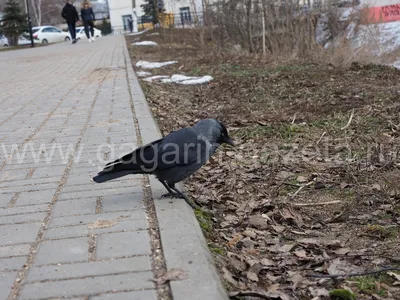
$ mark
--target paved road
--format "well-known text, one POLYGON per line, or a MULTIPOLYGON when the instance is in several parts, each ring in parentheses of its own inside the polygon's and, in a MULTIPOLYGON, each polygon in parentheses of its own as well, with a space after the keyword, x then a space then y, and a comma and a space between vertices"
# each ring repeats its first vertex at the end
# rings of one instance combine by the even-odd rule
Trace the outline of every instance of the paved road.
POLYGON ((75 45, 65 43, 41 48, 2 52, 0 56, 0 237, 0 299, 115 299, 144 300, 167 299, 192 299, 226 299, 214 270, 201 233, 190 209, 181 200, 153 202, 152 195, 162 191, 154 180, 139 176, 121 179, 100 185, 92 183, 91 178, 105 162, 129 151, 141 143, 160 137, 131 66, 124 39, 121 35, 100 39, 93 43, 79 42, 75 45), (180 267, 189 273, 188 281, 161 287, 150 281, 166 267, 180 267), (197 296, 193 296, 193 286, 199 291, 197 296), (159 223, 162 228, 160 241, 159 223))

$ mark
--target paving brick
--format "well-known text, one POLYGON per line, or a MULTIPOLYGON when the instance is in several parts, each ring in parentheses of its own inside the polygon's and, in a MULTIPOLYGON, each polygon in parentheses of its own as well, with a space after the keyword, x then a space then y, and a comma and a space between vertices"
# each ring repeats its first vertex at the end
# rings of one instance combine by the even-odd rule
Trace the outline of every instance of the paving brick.
POLYGON ((65 170, 65 167, 61 166, 63 167, 54 168, 50 168, 46 167, 36 168, 33 173, 31 178, 33 179, 47 177, 52 177, 61 178, 65 170))
MULTIPOLYGON (((59 199, 64 200, 73 198, 92 197, 103 196, 121 194, 133 194, 142 193, 142 187, 140 186, 133 186, 135 187, 119 188, 115 188, 105 189, 107 188, 99 189, 95 189, 88 191, 80 191, 74 192, 62 193, 59 199)), ((108 186, 104 183, 103 184, 103 188, 104 187, 108 186)))
POLYGON ((91 262, 69 264, 52 266, 33 267, 29 272, 27 279, 28 282, 51 280, 69 279, 72 278, 84 277, 132 272, 139 272, 152 270, 149 256, 139 256, 130 258, 91 262))
POLYGON ((155 290, 148 290, 144 291, 136 291, 130 292, 114 293, 104 294, 100 296, 92 297, 91 296, 91 300, 157 300, 157 294, 155 290))
POLYGON ((25 223, 27 224, 10 225, 6 225, 0 226, 0 245, 7 245, 23 243, 31 243, 35 242, 38 233, 42 223, 25 223))
POLYGON ((9 187, 5 187, 1 189, 6 189, 8 193, 25 192, 41 192, 47 190, 53 190, 53 194, 57 188, 59 184, 58 182, 53 182, 51 183, 46 183, 34 185, 24 185, 9 187))
POLYGON ((48 205, 46 204, 43 204, 39 205, 33 205, 22 207, 4 208, 0 208, 0 216, 12 215, 19 214, 33 213, 42 212, 46 212, 48 209, 48 205))
POLYGON ((109 292, 121 290, 134 289, 149 289, 154 288, 154 283, 150 281, 153 277, 152 272, 140 272, 130 274, 106 276, 101 276, 89 278, 60 281, 25 284, 22 289, 20 298, 21 300, 63 297, 75 297, 83 295, 109 292))
POLYGON ((52 264, 72 262, 87 261, 88 259, 88 250, 89 246, 87 238, 76 238, 72 239, 52 240, 47 240, 41 243, 34 262, 35 265, 39 265, 52 264))
POLYGON ((4 170, 0 172, 0 181, 19 180, 25 179, 29 172, 29 168, 28 170, 20 171, 4 171, 4 170))
POLYGON ((4 258, 8 257, 19 256, 28 255, 30 250, 31 245, 29 244, 20 244, 22 245, 18 245, 6 246, 0 247, 0 258, 4 258))
POLYGON ((41 213, 23 214, 17 215, 1 216, 0 219, 0 225, 9 224, 14 224, 32 222, 43 221, 47 213, 43 212, 41 213))
POLYGON ((96 198, 85 198, 85 199, 62 201, 57 202, 53 210, 53 216, 55 217, 59 217, 72 215, 87 214, 94 214, 96 209, 96 198))
POLYGON ((39 178, 31 179, 33 178, 28 179, 9 181, 0 183, 0 189, 9 191, 12 188, 33 185, 54 184, 54 182, 58 182, 60 178, 49 178, 45 177, 47 178, 39 178))
POLYGON ((108 258, 125 256, 134 255, 146 255, 151 253, 150 242, 149 237, 147 231, 137 231, 135 232, 129 232, 115 233, 105 234, 98 237, 97 242, 97 247, 96 252, 97 258, 108 258))
POLYGON ((17 272, 3 272, 5 273, 0 273, 0 300, 6 300, 8 295, 11 291, 12 285, 13 287, 14 282, 17 277, 17 272))
POLYGON ((27 260, 27 257, 19 256, 21 257, 2 258, 0 258, 0 271, 16 271, 22 269, 27 260))
POLYGON ((145 211, 139 210, 135 210, 133 211, 113 213, 108 213, 91 215, 77 216, 69 216, 65 217, 53 218, 50 221, 48 228, 54 228, 64 226, 76 226, 80 225, 89 224, 99 220, 105 220, 118 221, 125 220, 123 221, 130 220, 135 220, 146 219, 146 215, 145 211))
POLYGON ((0 208, 4 208, 8 206, 9 202, 10 202, 14 195, 15 194, 11 193, 9 194, 0 194, 0 208))
POLYGON ((90 234, 99 234, 124 231, 129 231, 144 230, 148 228, 147 220, 141 219, 140 220, 124 221, 123 220, 119 221, 114 225, 112 223, 105 228, 92 229, 88 228, 88 225, 65 227, 52 228, 46 230, 44 238, 47 239, 74 238, 72 237, 84 237, 90 234))
POLYGON ((137 193, 139 194, 119 195, 108 195, 103 197, 102 200, 102 211, 105 212, 121 211, 126 210, 140 209, 144 209, 143 196, 144 195, 137 193))
POLYGON ((46 191, 41 191, 23 192, 20 194, 15 204, 15 206, 22 206, 38 204, 49 203, 51 202, 55 193, 55 190, 44 190, 46 191))

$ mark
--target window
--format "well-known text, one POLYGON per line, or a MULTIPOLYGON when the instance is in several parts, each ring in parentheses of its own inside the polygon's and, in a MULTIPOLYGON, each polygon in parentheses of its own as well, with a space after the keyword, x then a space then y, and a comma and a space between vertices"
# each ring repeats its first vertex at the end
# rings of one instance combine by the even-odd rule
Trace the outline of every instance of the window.
POLYGON ((61 31, 54 27, 50 27, 50 31, 54 33, 61 33, 61 31))
POLYGON ((49 27, 45 28, 41 31, 47 33, 53 32, 51 31, 53 30, 49 27))
POLYGON ((182 24, 186 23, 190 23, 191 22, 191 18, 190 9, 189 7, 184 7, 180 8, 180 15, 182 24))

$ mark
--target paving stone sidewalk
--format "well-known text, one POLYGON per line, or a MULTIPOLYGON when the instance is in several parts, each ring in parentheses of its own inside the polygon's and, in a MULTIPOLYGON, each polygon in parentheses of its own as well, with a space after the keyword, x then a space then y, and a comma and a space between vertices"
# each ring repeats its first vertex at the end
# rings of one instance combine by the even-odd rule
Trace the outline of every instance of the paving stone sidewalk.
POLYGON ((40 48, 0 52, 0 210, 0 300, 21 299, 127 299, 131 300, 182 299, 228 299, 215 270, 203 236, 191 210, 184 201, 158 199, 163 189, 153 178, 132 176, 99 185, 92 182, 91 177, 110 160, 160 136, 156 123, 152 117, 132 67, 123 35, 100 38, 94 44, 81 41, 74 45, 64 43, 40 48), (157 285, 151 280, 166 268, 182 268, 189 278, 164 286, 157 285))

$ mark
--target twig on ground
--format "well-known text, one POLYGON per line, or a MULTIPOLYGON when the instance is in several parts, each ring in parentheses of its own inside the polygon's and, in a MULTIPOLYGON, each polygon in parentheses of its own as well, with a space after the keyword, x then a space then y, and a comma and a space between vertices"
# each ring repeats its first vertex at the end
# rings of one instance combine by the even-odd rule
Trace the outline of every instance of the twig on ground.
POLYGON ((342 130, 347 129, 350 125, 354 116, 354 109, 353 109, 348 122, 345 126, 340 129, 342 130))
POLYGON ((309 186, 315 182, 311 181, 299 187, 297 191, 292 195, 291 194, 290 198, 292 201, 302 189, 308 186, 309 186))
POLYGON ((295 123, 297 113, 295 113, 292 120, 292 124, 294 124, 294 121, 295 123))
POLYGON ((319 139, 316 144, 319 144, 323 138, 325 136, 326 132, 323 132, 323 133, 319 139))
POLYGON ((313 206, 326 205, 342 203, 342 201, 340 200, 336 200, 334 201, 322 202, 306 203, 294 203, 291 205, 300 207, 303 206, 313 206))
POLYGON ((371 275, 389 271, 400 271, 400 268, 392 267, 387 267, 389 268, 384 268, 374 271, 361 272, 344 274, 328 275, 306 275, 306 277, 317 278, 329 278, 333 279, 351 277, 355 277, 371 275))
MULTIPOLYGON (((286 296, 285 298, 279 297, 283 294, 282 293, 276 292, 267 292, 247 291, 240 291, 238 292, 233 292, 229 293, 229 297, 232 299, 241 299, 238 297, 253 297, 270 300, 277 299, 288 299, 286 296)), ((287 295, 282 295, 285 296, 287 295)))

